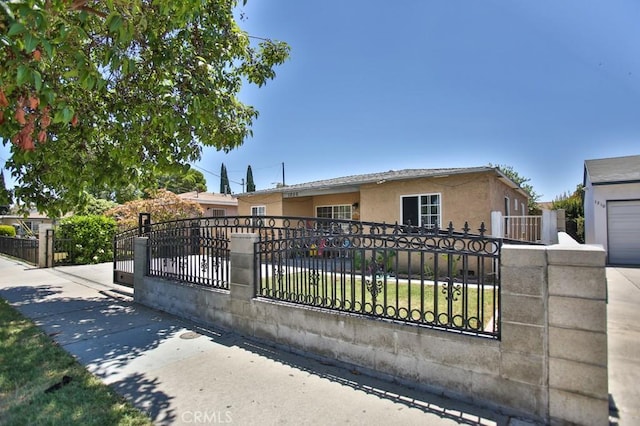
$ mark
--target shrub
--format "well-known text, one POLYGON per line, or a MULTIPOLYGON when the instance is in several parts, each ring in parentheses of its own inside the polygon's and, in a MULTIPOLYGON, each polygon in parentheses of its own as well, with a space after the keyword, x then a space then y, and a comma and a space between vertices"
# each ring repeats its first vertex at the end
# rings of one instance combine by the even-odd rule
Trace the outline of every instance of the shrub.
POLYGON ((131 201, 109 210, 104 213, 107 216, 116 218, 118 224, 124 228, 133 228, 137 226, 140 213, 150 213, 154 223, 157 223, 166 221, 199 217, 203 215, 202 207, 196 202, 185 200, 167 190, 161 189, 152 192, 148 195, 152 198, 131 201))
POLYGON ((10 225, 0 225, 0 236, 16 237, 16 231, 14 227, 10 225))
POLYGON ((73 216, 62 220, 56 229, 55 237, 57 241, 64 243, 64 250, 67 254, 65 262, 75 264, 86 264, 107 262, 113 260, 113 238, 118 229, 115 220, 104 216, 92 215, 86 216, 73 216))

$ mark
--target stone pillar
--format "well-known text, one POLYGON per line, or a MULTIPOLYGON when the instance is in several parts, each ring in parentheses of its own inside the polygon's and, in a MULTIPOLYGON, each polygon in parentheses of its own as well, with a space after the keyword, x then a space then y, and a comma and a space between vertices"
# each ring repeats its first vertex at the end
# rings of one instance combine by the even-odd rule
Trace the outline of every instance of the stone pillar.
POLYGON ((556 211, 550 210, 543 210, 541 222, 542 222, 542 230, 541 237, 542 243, 549 245, 558 243, 557 215, 556 211))
POLYGON ((558 232, 566 232, 566 213, 565 209, 556 209, 557 217, 557 228, 558 232))
POLYGON ((38 237, 39 243, 38 250, 38 268, 54 267, 53 261, 54 257, 53 248, 53 238, 47 238, 48 230, 53 229, 53 225, 49 223, 43 223, 39 225, 38 237))
POLYGON ((504 245, 501 252, 501 347, 500 376, 504 383, 501 397, 505 400, 504 404, 537 417, 541 422, 546 423, 548 416, 548 387, 547 374, 548 370, 547 305, 547 270, 546 251, 544 246, 504 245))
POLYGON ((149 263, 148 258, 148 237, 135 237, 134 242, 134 301, 140 302, 144 300, 145 294, 144 278, 146 274, 147 276, 149 263))
POLYGON ((255 263, 254 250, 254 244, 259 241, 258 234, 252 233, 235 233, 231 235, 230 248, 230 285, 231 307, 232 319, 234 327, 242 333, 253 335, 253 315, 251 315, 251 300, 256 296, 255 285, 255 281, 256 267, 261 267, 255 263))
POLYGON ((549 368, 550 418, 551 424, 609 425, 608 414, 607 319, 605 252, 601 247, 581 245, 556 245, 547 248, 549 299, 549 368))
POLYGON ((503 226, 504 222, 501 211, 491 211, 491 236, 497 238, 504 238, 504 233, 503 226))

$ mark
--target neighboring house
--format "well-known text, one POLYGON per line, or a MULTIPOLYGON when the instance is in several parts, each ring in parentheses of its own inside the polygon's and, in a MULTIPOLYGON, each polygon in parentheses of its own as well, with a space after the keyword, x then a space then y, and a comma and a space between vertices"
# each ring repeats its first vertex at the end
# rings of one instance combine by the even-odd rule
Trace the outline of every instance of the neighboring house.
POLYGON ((600 244, 607 252, 607 260, 609 264, 632 265, 640 265, 640 155, 610 158, 586 160, 584 164, 584 185, 585 243, 590 244, 600 244))
POLYGON ((49 218, 44 214, 34 210, 29 212, 27 216, 14 214, 0 216, 0 224, 5 225, 12 225, 16 230, 16 235, 26 237, 38 235, 39 229, 42 224, 50 224, 54 223, 54 219, 49 218))
POLYGON ((236 198, 227 194, 220 194, 205 192, 192 191, 192 192, 183 193, 177 195, 182 199, 199 203, 203 209, 205 217, 215 217, 234 216, 238 215, 238 202, 236 198))
POLYGON ((237 195, 239 215, 303 216, 407 224, 431 227, 437 224, 444 229, 451 221, 458 232, 468 223, 472 233, 477 233, 482 222, 491 234, 491 211, 500 211, 504 215, 527 215, 528 194, 495 167, 472 167, 472 168, 410 169, 351 176, 286 186, 237 195))

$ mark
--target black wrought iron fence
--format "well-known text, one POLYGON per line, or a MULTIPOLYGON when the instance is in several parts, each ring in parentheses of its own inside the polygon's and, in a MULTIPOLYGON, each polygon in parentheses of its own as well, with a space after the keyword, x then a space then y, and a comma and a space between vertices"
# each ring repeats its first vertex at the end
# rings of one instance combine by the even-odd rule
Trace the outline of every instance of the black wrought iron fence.
POLYGON ((222 217, 218 218, 201 218, 172 221, 147 225, 144 235, 149 237, 149 258, 148 275, 175 280, 182 282, 222 289, 229 289, 230 270, 229 255, 230 234, 236 232, 261 232, 263 228, 263 221, 254 217, 222 217))
POLYGON ((23 260, 34 265, 38 265, 39 240, 34 238, 18 238, 14 237, 0 236, 0 253, 23 260))
POLYGON ((127 286, 133 287, 134 273, 134 239, 138 236, 144 236, 150 230, 151 222, 151 218, 149 213, 140 213, 138 227, 127 229, 120 229, 118 233, 114 236, 113 243, 113 279, 115 283, 127 286))
POLYGON ((138 228, 125 230, 117 234, 114 238, 113 250, 114 254, 114 282, 122 285, 133 286, 134 264, 134 238, 140 235, 138 228))
POLYGON ((455 232, 451 224, 446 230, 394 225, 313 219, 295 222, 285 219, 285 226, 267 220, 265 225, 268 230, 256 247, 257 271, 257 294, 267 298, 335 310, 497 338, 499 334, 500 291, 499 268, 501 240, 487 237, 483 224, 476 235, 472 235, 466 223, 462 232, 455 232))
POLYGON ((474 235, 466 224, 460 232, 456 232, 451 224, 446 230, 393 224, 294 217, 243 217, 200 218, 152 224, 148 222, 137 230, 130 230, 116 238, 114 268, 124 270, 130 266, 133 275, 133 239, 137 234, 149 237, 149 254, 148 275, 209 287, 228 289, 230 276, 229 247, 231 232, 257 233, 260 239, 255 248, 256 264, 256 294, 271 299, 461 332, 499 338, 500 289, 499 268, 502 240, 485 236, 484 223, 474 235))

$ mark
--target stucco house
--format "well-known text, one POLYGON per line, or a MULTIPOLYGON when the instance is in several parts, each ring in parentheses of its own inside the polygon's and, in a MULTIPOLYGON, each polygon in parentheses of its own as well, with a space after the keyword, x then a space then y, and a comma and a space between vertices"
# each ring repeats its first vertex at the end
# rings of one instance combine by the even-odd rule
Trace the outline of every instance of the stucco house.
POLYGON ((41 213, 36 210, 30 210, 27 215, 11 214, 0 216, 0 224, 13 226, 16 230, 17 236, 26 237, 38 236, 40 226, 44 224, 53 224, 55 221, 43 213, 41 213))
POLYGON ((631 156, 586 160, 584 164, 584 185, 585 243, 602 245, 607 252, 607 260, 609 264, 630 265, 640 265, 640 155, 631 156))
POLYGON ((491 233, 491 211, 499 211, 506 215, 527 215, 528 194, 498 169, 493 167, 470 167, 468 168, 408 169, 342 177, 286 186, 237 195, 239 215, 303 216, 405 224, 447 227, 450 221, 457 230, 461 230, 467 221, 475 234, 482 222, 491 233))
POLYGON ((215 217, 234 216, 238 215, 238 201, 234 196, 226 194, 221 194, 205 192, 192 191, 186 193, 178 194, 179 197, 185 200, 196 202, 201 205, 204 212, 204 217, 215 217))

